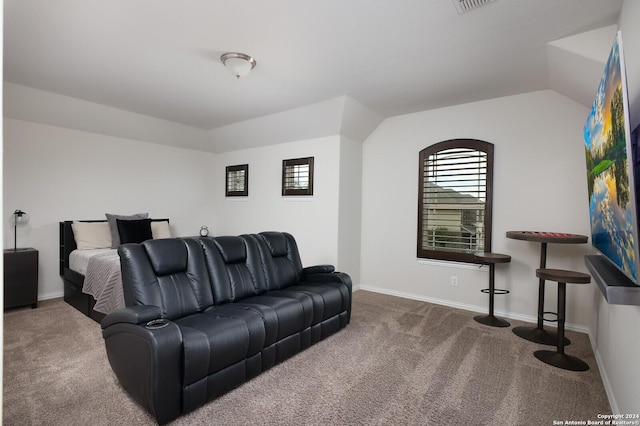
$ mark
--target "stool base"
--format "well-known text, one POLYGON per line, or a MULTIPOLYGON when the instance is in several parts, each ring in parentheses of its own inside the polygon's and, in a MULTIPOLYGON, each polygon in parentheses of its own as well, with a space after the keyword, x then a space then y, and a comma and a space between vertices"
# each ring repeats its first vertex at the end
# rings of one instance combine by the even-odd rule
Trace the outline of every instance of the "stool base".
POLYGON ((534 352, 534 356, 541 361, 545 363, 562 369, 574 371, 588 371, 590 366, 583 361, 576 357, 554 351, 544 350, 539 350, 534 352))
MULTIPOLYGON (((533 342, 541 344, 553 346, 557 346, 557 334, 545 330, 537 327, 528 327, 520 326, 513 329, 513 333, 520 337, 533 342)), ((571 343, 569 339, 565 337, 564 340, 565 347, 571 343)))
POLYGON ((480 315, 474 317, 474 320, 482 324, 495 327, 509 327, 510 323, 502 319, 496 317, 492 315, 480 315))

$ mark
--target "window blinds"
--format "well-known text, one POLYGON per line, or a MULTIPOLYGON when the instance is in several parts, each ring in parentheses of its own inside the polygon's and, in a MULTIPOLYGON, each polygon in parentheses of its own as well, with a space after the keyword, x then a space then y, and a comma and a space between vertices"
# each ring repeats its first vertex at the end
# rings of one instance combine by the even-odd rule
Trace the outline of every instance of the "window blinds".
POLYGON ((487 153, 469 148, 452 148, 432 153, 424 157, 422 183, 422 248, 428 250, 456 251, 470 253, 484 250, 484 217, 487 189, 487 153))

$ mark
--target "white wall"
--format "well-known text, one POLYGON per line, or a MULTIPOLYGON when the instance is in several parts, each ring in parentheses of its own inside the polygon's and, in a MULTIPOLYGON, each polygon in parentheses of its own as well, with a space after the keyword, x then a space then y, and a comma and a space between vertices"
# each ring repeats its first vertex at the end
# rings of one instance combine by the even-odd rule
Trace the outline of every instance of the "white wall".
POLYGON ((338 264, 338 224, 340 165, 340 136, 325 137, 280 144, 260 148, 241 150, 218 154, 215 160, 216 168, 215 184, 206 192, 212 195, 215 201, 214 210, 215 223, 208 223, 210 231, 217 235, 234 235, 267 231, 285 231, 291 233, 296 239, 304 266, 316 264, 338 264), (282 160, 314 156, 314 195, 309 197, 285 197, 281 196, 282 160), (249 164, 249 197, 224 197, 225 166, 249 164))
POLYGON ((362 172, 362 143, 343 136, 341 140, 340 161, 340 184, 339 207, 338 248, 338 256, 337 269, 348 272, 355 286, 360 283, 360 266, 361 216, 362 172))
POLYGON ((176 235, 196 235, 201 224, 212 221, 212 203, 206 195, 212 185, 214 154, 160 145, 4 118, 4 139, 3 198, 4 248, 13 247, 14 230, 7 221, 14 209, 22 209, 30 215, 31 221, 26 227, 18 230, 18 247, 32 246, 39 250, 39 299, 62 296, 63 284, 59 274, 58 262, 59 250, 58 222, 63 220, 84 219, 103 219, 105 213, 125 214, 139 212, 148 212, 152 218, 170 218, 172 231, 176 235))
MULTIPOLYGON (((450 263, 418 262, 416 258, 418 177, 418 154, 421 149, 441 141, 456 138, 474 138, 494 143, 493 251, 512 255, 512 263, 496 267, 497 286, 512 291, 508 296, 496 297, 496 310, 517 317, 532 319, 536 317, 538 281, 534 272, 539 265, 540 244, 506 239, 505 232, 511 230, 534 230, 566 232, 590 235, 589 226, 582 129, 588 112, 586 108, 552 91, 541 91, 532 93, 396 117, 385 120, 365 142, 363 149, 362 253, 361 285, 391 292, 414 295, 427 299, 479 310, 487 310, 487 296, 479 292, 489 284, 486 269, 452 267, 450 263), (451 275, 458 276, 459 286, 451 286, 451 275)), ((594 286, 568 286, 568 322, 584 330, 590 323, 592 312, 582 307, 593 305, 594 286)), ((576 246, 549 245, 547 266, 588 272, 582 256, 592 251, 589 244, 576 246)), ((550 283, 547 287, 547 304, 555 306, 556 287, 550 283)))

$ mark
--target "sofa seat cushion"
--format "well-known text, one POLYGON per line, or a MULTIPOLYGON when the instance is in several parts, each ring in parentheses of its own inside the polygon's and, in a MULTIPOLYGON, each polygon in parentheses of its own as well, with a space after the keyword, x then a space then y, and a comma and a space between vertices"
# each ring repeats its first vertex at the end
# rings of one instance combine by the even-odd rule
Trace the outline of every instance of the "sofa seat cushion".
POLYGON ((273 290, 268 292, 267 294, 272 297, 279 297, 298 300, 302 304, 305 315, 305 321, 308 321, 311 326, 318 324, 323 320, 324 308, 324 301, 321 295, 314 292, 305 292, 292 287, 284 290, 273 290))
POLYGON ((305 281, 293 287, 299 291, 320 295, 324 303, 324 310, 322 320, 325 320, 350 309, 350 302, 351 298, 349 289, 346 285, 340 282, 312 282, 305 281))
POLYGON ((302 303, 297 300, 289 298, 269 296, 269 292, 264 295, 249 297, 233 303, 234 305, 251 308, 259 311, 268 327, 276 325, 277 333, 276 341, 300 332, 311 326, 311 317, 306 318, 304 309, 302 303))
POLYGON ((321 298, 315 294, 311 294, 300 291, 286 289, 284 290, 273 290, 266 293, 266 296, 297 300, 301 305, 303 309, 303 321, 305 325, 314 325, 318 323, 322 320, 321 315, 322 317, 323 302, 321 298))
POLYGON ((291 288, 301 292, 314 296, 314 300, 319 299, 322 301, 322 314, 319 322, 337 315, 345 310, 345 305, 341 291, 333 285, 321 284, 311 284, 304 282, 302 283, 291 288))
POLYGON ((248 355, 251 356, 259 352, 265 347, 269 346, 276 342, 277 336, 277 321, 274 314, 274 321, 265 321, 261 311, 250 306, 238 306, 234 303, 230 303, 224 305, 208 307, 204 312, 208 314, 215 315, 222 317, 236 318, 244 321, 251 337, 248 355))
POLYGON ((183 339, 183 351, 184 385, 190 384, 205 377, 245 359, 248 355, 251 344, 251 336, 246 324, 242 319, 218 316, 204 313, 197 313, 175 321, 181 331, 183 339))

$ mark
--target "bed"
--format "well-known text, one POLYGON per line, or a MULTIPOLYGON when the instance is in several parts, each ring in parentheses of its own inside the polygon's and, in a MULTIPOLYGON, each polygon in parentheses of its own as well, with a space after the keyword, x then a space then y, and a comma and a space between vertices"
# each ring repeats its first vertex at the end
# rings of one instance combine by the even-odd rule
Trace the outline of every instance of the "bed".
MULTIPOLYGON (((59 222, 60 232, 60 275, 64 283, 64 300, 80 312, 96 321, 100 322, 107 313, 125 306, 122 288, 122 281, 120 271, 120 261, 116 248, 112 248, 112 242, 110 238, 102 243, 88 242, 86 238, 82 240, 76 241, 77 237, 74 233, 74 228, 94 226, 101 228, 107 224, 107 220, 88 220, 70 221, 59 222)), ((161 238, 170 237, 168 219, 149 219, 153 232, 153 238, 161 238)))

